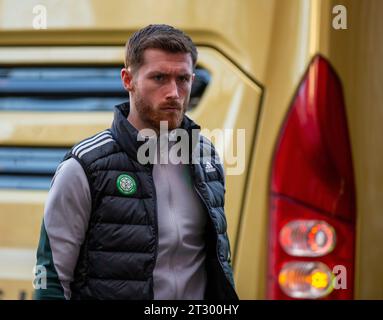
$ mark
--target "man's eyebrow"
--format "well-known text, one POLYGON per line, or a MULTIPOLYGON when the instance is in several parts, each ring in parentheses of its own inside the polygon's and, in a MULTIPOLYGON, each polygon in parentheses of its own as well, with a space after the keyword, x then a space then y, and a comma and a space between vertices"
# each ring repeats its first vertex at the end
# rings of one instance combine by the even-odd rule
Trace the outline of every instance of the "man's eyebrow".
POLYGON ((186 72, 184 73, 180 73, 180 76, 189 77, 190 77, 194 74, 192 73, 186 72))
POLYGON ((155 70, 153 71, 148 72, 149 77, 150 76, 155 75, 160 75, 158 74, 164 75, 168 75, 168 73, 163 71, 155 70))
MULTIPOLYGON (((163 75, 167 76, 172 74, 172 72, 168 72, 159 70, 152 70, 154 71, 149 71, 148 74, 149 76, 158 75, 163 75)), ((194 74, 191 72, 185 71, 178 72, 176 72, 177 76, 181 76, 190 77, 194 74)))

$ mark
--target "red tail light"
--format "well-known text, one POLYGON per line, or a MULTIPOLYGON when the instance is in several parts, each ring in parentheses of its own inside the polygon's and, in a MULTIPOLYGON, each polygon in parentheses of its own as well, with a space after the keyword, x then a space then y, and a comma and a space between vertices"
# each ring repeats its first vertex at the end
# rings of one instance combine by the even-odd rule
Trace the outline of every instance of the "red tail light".
POLYGON ((342 270, 343 274, 335 273, 335 288, 326 289, 324 297, 328 299, 353 299, 355 224, 355 197, 353 169, 343 95, 340 81, 333 69, 323 57, 318 56, 313 59, 293 101, 282 130, 275 151, 271 180, 269 235, 268 299, 287 299, 295 297, 317 298, 321 295, 310 295, 309 291, 316 289, 308 285, 303 286, 292 282, 298 279, 305 279, 305 283, 311 283, 310 273, 315 275, 316 279, 322 279, 326 273, 316 272, 315 266, 319 265, 330 270, 342 270), (296 277, 291 275, 303 274, 300 270, 307 270, 308 275, 296 277), (305 289, 308 292, 298 292, 305 289))

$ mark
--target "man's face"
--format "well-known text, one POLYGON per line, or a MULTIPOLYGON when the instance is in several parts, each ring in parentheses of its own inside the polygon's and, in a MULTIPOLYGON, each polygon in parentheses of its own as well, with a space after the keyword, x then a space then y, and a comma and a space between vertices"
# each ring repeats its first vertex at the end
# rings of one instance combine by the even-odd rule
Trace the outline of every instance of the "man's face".
POLYGON ((149 128, 159 131, 160 125, 160 121, 167 121, 169 130, 179 127, 181 123, 189 101, 192 82, 194 80, 192 59, 190 53, 171 53, 158 49, 148 49, 144 51, 143 59, 143 63, 131 76, 129 81, 129 71, 125 75, 122 73, 123 82, 125 87, 129 90, 131 99, 132 114, 128 117, 138 129, 149 128))

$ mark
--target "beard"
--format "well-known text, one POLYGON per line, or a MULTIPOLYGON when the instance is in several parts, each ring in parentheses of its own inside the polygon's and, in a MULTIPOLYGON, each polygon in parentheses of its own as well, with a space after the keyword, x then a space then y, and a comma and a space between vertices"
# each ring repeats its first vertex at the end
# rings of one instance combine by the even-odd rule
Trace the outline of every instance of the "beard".
POLYGON ((160 129, 160 122, 163 121, 167 122, 169 131, 178 128, 181 124, 189 102, 189 98, 185 99, 184 103, 182 104, 174 100, 163 103, 155 106, 144 98, 137 90, 134 98, 135 103, 135 107, 140 118, 149 128, 159 131, 160 129), (165 111, 162 109, 167 107, 179 108, 177 111, 165 111))

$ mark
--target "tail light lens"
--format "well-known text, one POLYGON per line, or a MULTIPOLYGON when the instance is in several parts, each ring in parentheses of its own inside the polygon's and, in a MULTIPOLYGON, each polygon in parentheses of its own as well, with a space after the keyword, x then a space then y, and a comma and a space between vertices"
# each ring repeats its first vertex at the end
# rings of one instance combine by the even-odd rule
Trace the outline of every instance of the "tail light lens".
POLYGON ((271 179, 269 231, 268 299, 308 298, 347 299, 353 298, 355 223, 355 202, 354 179, 351 153, 344 102, 340 80, 326 59, 317 55, 312 61, 299 87, 288 113, 279 137, 274 156, 271 179), (337 265, 345 268, 347 287, 341 289, 333 288, 333 281, 329 280, 333 270, 338 270, 337 265), (313 280, 317 279, 319 287, 314 284, 313 280))
POLYGON ((281 288, 288 296, 296 298, 308 298, 312 299, 319 298, 326 296, 333 290, 333 276, 332 272, 328 267, 328 266, 320 262, 291 262, 285 264, 282 268, 279 274, 278 281, 281 288))
POLYGON ((280 243, 285 252, 292 256, 316 257, 325 255, 332 251, 335 245, 336 237, 334 228, 323 220, 292 220, 283 227, 280 233, 280 243))

